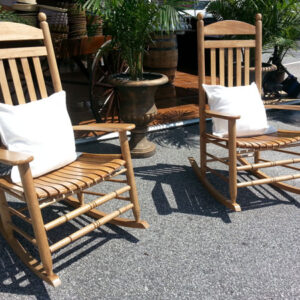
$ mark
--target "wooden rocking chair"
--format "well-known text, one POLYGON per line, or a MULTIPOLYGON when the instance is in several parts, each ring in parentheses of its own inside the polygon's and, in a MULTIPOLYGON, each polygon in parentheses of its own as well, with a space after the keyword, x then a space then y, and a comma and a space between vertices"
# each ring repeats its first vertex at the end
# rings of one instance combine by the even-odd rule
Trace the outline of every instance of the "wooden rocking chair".
MULTIPOLYGON (((135 228, 145 228, 149 226, 147 222, 141 220, 134 175, 127 138, 126 131, 134 128, 133 124, 97 124, 93 125, 74 126, 73 130, 113 132, 118 132, 121 148, 121 154, 93 154, 83 153, 74 162, 36 178, 32 176, 31 168, 29 164, 34 158, 27 154, 10 151, 1 146, 0 153, 0 163, 18 167, 22 183, 15 183, 7 176, 0 176, 0 232, 15 252, 28 267, 43 280, 56 287, 60 284, 60 279, 53 271, 52 253, 108 222, 113 224, 135 228), (50 230, 84 214, 96 220, 69 235, 50 245, 48 235, 50 230), (42 209, 58 202, 68 204, 73 210, 44 224, 42 209), (101 192, 86 189, 104 181, 108 181, 120 185, 111 192, 101 192), (112 209, 108 214, 95 208, 109 201, 127 203, 112 209), (22 241, 30 242, 38 249, 39 257, 34 257, 26 250, 22 241), (17 208, 5 199, 7 194, 21 200, 22 208, 17 208), (28 223, 33 229, 33 235, 25 231, 23 226, 17 226, 23 222, 28 223), (96 199, 92 201, 84 202, 84 194, 93 195, 96 199), (132 218, 118 216, 124 213, 132 211, 132 218), (126 176, 123 178, 112 178, 120 175, 126 176)), ((54 92, 60 92, 62 88, 54 53, 48 25, 45 14, 40 13, 39 18, 41 29, 22 24, 7 22, 1 22, 0 29, 0 83, 2 94, 1 100, 4 104, 17 105, 31 105, 38 98, 48 97, 40 59, 47 57, 52 80, 54 92), (32 47, 32 40, 36 45, 32 47)), ((52 121, 55 122, 55 114, 52 121)))
MULTIPOLYGON (((211 80, 208 84, 214 85, 219 84, 226 87, 249 85, 250 57, 251 51, 255 52, 255 82, 261 94, 262 72, 261 74, 262 56, 262 16, 258 13, 255 25, 238 21, 226 20, 204 26, 203 17, 199 13, 197 22, 198 52, 199 89, 200 139, 200 168, 194 158, 189 158, 191 165, 201 182, 216 199, 227 207, 239 212, 241 208, 237 201, 237 188, 266 184, 270 184, 284 190, 300 194, 299 181, 298 187, 281 181, 296 180, 300 177, 300 168, 295 165, 300 162, 299 153, 287 148, 299 146, 300 136, 300 131, 277 130, 277 132, 273 133, 247 137, 236 137, 236 123, 240 116, 211 111, 207 103, 207 95, 202 85, 206 83, 205 70, 205 62, 210 61, 210 76, 211 80), (228 137, 220 137, 208 132, 206 118, 216 118, 226 120, 228 124, 228 137), (224 196, 208 178, 217 175, 229 185, 229 197, 224 196), (297 173, 270 177, 260 169, 280 166, 285 170, 293 170, 297 173), (245 172, 249 172, 260 179, 239 182, 237 178, 238 172, 245 172), (221 163, 228 169, 228 177, 213 169, 211 164, 221 163), (219 157, 212 154, 210 144, 223 148, 226 157, 219 157), (233 39, 219 40, 204 40, 205 36, 227 36, 231 35, 233 39), (287 155, 285 159, 273 161, 275 151, 287 155), (262 157, 262 150, 268 159, 262 157), (210 57, 205 61, 205 53, 210 57), (243 39, 238 37, 247 35, 243 39)), ((265 108, 292 110, 300 110, 300 106, 294 105, 265 105, 265 108)), ((240 101, 244 100, 241 94, 240 101)))

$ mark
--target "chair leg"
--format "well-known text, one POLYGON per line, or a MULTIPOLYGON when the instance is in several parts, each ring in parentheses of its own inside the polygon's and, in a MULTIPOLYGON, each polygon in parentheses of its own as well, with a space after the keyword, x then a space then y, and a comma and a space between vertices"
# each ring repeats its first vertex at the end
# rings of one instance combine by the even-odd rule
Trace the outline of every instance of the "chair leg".
POLYGON ((207 150, 207 146, 206 139, 200 136, 200 162, 201 176, 204 178, 206 175, 207 168, 206 167, 207 161, 206 163, 207 158, 206 156, 207 150))
POLYGON ((25 164, 23 165, 19 165, 19 170, 22 181, 22 184, 24 189, 25 197, 29 213, 32 221, 32 225, 41 261, 42 261, 43 268, 45 271, 47 280, 53 285, 56 286, 60 284, 60 280, 58 276, 53 273, 53 267, 51 254, 47 237, 46 230, 45 230, 42 216, 38 201, 36 195, 31 172, 29 164, 25 164))
POLYGON ((81 192, 77 193, 78 202, 79 201, 81 206, 85 205, 84 204, 84 194, 81 192))
POLYGON ((254 156, 254 163, 259 163, 260 159, 260 151, 255 151, 254 156))
POLYGON ((43 265, 39 263, 36 259, 31 256, 28 252, 21 244, 14 235, 12 229, 10 225, 12 221, 11 216, 8 209, 8 205, 5 194, 1 189, 0 192, 0 232, 6 240, 17 256, 19 256, 23 263, 35 273, 39 277, 43 280, 54 286, 58 286, 61 282, 57 275, 53 273, 49 276, 45 270, 43 265))
POLYGON ((229 187, 230 199, 233 205, 236 205, 237 191, 237 164, 236 143, 236 131, 235 120, 229 120, 228 125, 229 139, 228 143, 229 149, 228 148, 229 156, 229 187))
MULTIPOLYGON (((121 217, 116 217, 109 221, 109 223, 117 225, 126 227, 135 228, 145 229, 149 227, 149 224, 145 221, 140 219, 140 209, 137 192, 134 174, 131 158, 128 140, 127 137, 126 132, 119 132, 119 137, 121 148, 122 156, 126 163, 125 167, 127 169, 126 173, 127 183, 131 188, 129 192, 130 196, 130 200, 133 205, 132 209, 134 216, 134 220, 132 219, 121 217)), ((85 213, 85 214, 95 219, 99 219, 107 216, 108 214, 104 212, 97 209, 92 209, 85 213)), ((62 201, 75 208, 81 207, 80 198, 79 196, 77 200, 75 197, 70 196, 62 200, 62 201)))
POLYGON ((188 158, 193 169, 196 175, 201 182, 211 195, 219 202, 225 206, 237 212, 241 211, 241 207, 235 202, 233 202, 225 197, 209 182, 206 176, 202 176, 201 167, 200 169, 193 157, 188 158))
POLYGON ((127 137, 126 132, 120 132, 119 134, 119 138, 120 142, 122 155, 126 162, 126 170, 127 168, 126 174, 128 185, 132 188, 129 192, 131 200, 134 206, 133 208, 133 212, 136 222, 140 222, 140 207, 139 205, 137 192, 135 180, 132 163, 131 158, 129 145, 127 137))
POLYGON ((236 138, 235 120, 230 120, 228 125, 229 139, 229 189, 230 199, 228 199, 222 194, 211 184, 207 178, 206 173, 206 145, 205 138, 200 140, 200 162, 201 164, 200 169, 196 162, 194 158, 190 157, 189 158, 190 163, 197 176, 202 183, 215 199, 227 207, 235 211, 241 211, 240 205, 236 203, 237 193, 237 169, 236 138))
POLYGON ((11 216, 8 209, 8 205, 5 194, 3 190, 0 190, 0 225, 2 234, 6 237, 6 239, 12 240, 14 238, 13 233, 13 231, 10 224, 11 224, 11 216))

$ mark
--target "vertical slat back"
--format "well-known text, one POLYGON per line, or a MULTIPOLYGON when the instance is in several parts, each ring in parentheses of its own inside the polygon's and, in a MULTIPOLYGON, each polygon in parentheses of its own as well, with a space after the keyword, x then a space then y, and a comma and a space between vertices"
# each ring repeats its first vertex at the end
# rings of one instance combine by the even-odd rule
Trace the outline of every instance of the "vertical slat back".
MULTIPOLYGON (((197 28, 204 31, 199 35, 203 39, 199 42, 204 44, 204 48, 210 51, 210 70, 206 70, 206 71, 210 77, 207 83, 225 85, 230 87, 234 86, 249 85, 253 77, 249 75, 255 68, 255 81, 259 89, 261 89, 261 63, 262 41, 262 28, 261 15, 257 13, 256 20, 256 24, 253 25, 237 21, 222 21, 202 27, 197 28), (224 39, 206 39, 205 36, 223 36, 227 38, 224 39), (255 67, 253 57, 250 57, 253 48, 255 49, 255 67), (231 35, 231 39, 226 37, 231 35), (247 38, 243 37, 240 36, 247 36, 247 38)), ((198 22, 201 22, 201 16, 198 17, 198 22)), ((208 52, 203 52, 204 56, 208 52)))
POLYGON ((230 48, 228 50, 228 65, 227 70, 228 74, 227 72, 228 80, 228 86, 231 87, 233 86, 233 50, 234 49, 230 48))
POLYGON ((45 98, 48 96, 47 93, 45 82, 43 74, 39 57, 33 57, 32 59, 33 61, 35 72, 37 80, 40 93, 41 97, 41 98, 45 98))
POLYGON ((217 49, 213 48, 210 51, 210 65, 211 73, 210 71, 211 80, 211 84, 215 85, 216 83, 216 50, 217 49))
POLYGON ((1 34, 0 41, 0 101, 12 105, 24 104, 24 103, 47 97, 50 92, 57 92, 62 90, 61 82, 51 39, 48 23, 46 21, 46 15, 41 13, 39 18, 41 29, 22 24, 7 22, 0 25, 0 30, 1 34), (53 86, 46 85, 42 66, 47 60, 53 86), (23 31, 24 35, 19 33, 23 31), (36 41, 41 39, 41 42, 36 41))
POLYGON ((220 48, 219 51, 219 71, 220 83, 221 85, 225 85, 225 52, 224 48, 220 48))
POLYGON ((9 88, 6 74, 4 66, 3 61, 4 60, 0 59, 0 83, 3 99, 5 104, 13 105, 11 104, 13 104, 9 88))
POLYGON ((262 46, 262 18, 260 14, 256 15, 256 27, 257 31, 256 36, 255 61, 255 82, 261 94, 262 91, 262 50, 261 52, 262 46))
POLYGON ((13 81, 14 88, 19 105, 20 104, 25 104, 25 99, 21 82, 18 69, 17 64, 15 59, 8 59, 10 70, 13 81))
POLYGON ((248 47, 244 49, 244 83, 245 85, 249 85, 250 81, 250 76, 249 78, 250 70, 250 50, 248 47))
POLYGON ((30 101, 34 101, 38 99, 37 98, 36 94, 32 77, 28 60, 27 58, 21 58, 21 62, 26 83, 30 99, 30 101))
POLYGON ((236 48, 236 86, 241 86, 242 82, 242 78, 241 73, 242 75, 242 55, 241 48, 236 48))

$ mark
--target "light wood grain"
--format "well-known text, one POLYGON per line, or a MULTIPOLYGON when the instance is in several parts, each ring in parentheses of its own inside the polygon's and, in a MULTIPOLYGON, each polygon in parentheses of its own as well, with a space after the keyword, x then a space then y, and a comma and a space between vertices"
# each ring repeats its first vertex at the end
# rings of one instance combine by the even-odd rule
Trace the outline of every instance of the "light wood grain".
MULTIPOLYGON (((59 277, 53 271, 53 264, 52 253, 60 248, 65 246, 108 222, 122 226, 145 229, 150 225, 145 221, 141 220, 139 203, 127 136, 127 132, 135 127, 133 124, 95 124, 91 125, 74 126, 74 130, 91 131, 118 132, 121 150, 119 154, 81 154, 74 162, 43 175, 33 179, 29 163, 34 159, 31 155, 0 149, 0 162, 5 164, 18 166, 21 179, 21 183, 13 183, 8 176, 0 176, 0 233, 23 262, 38 276, 46 282, 56 287, 61 284, 59 277), (48 231, 55 227, 63 226, 67 222, 84 214, 96 219, 88 224, 51 245, 48 241, 48 231), (41 210, 62 200, 73 209, 61 216, 53 215, 53 220, 45 224, 41 210), (122 206, 105 213, 97 209, 104 203, 121 199, 122 206), (9 205, 6 200, 6 193, 24 202, 24 207, 17 210, 9 205), (109 187, 116 184, 117 188, 109 188, 105 185, 108 191, 101 194, 89 190, 95 185, 105 182, 110 180, 109 187), (37 248, 38 258, 33 257, 22 245, 19 235, 37 248), (33 234, 26 231, 23 227, 19 226, 20 222, 13 222, 16 217, 33 226, 33 234), (84 196, 87 188, 89 195, 95 199, 84 204, 84 196), (130 218, 121 217, 121 215, 131 210, 130 218), (23 212, 28 211, 29 217, 23 212)), ((62 91, 62 87, 49 30, 45 14, 41 13, 39 17, 41 29, 8 22, 1 23, 0 30, 0 41, 18 41, 41 39, 45 46, 14 48, 13 43, 10 49, 0 49, 0 84, 5 103, 12 105, 17 105, 47 97, 47 91, 43 71, 41 65, 41 59, 47 58, 54 92, 62 91), (12 101, 9 83, 11 74, 12 84, 16 94, 17 101, 12 101), (8 76, 4 67, 5 59, 9 67, 8 76), (29 99, 25 99, 24 95, 29 95, 29 99)), ((55 122, 55 114, 52 121, 55 122)))
POLYGON ((48 96, 47 92, 44 78, 43 73, 41 66, 40 59, 39 57, 34 57, 32 58, 33 62, 35 71, 38 84, 41 97, 41 98, 45 98, 48 96))
POLYGON ((224 48, 220 48, 219 51, 219 69, 220 83, 221 85, 225 85, 225 53, 224 48))
POLYGON ((12 105, 12 100, 9 88, 7 79, 6 74, 4 67, 3 61, 1 59, 0 61, 0 75, 1 73, 0 80, 0 84, 2 92, 4 99, 3 99, 5 104, 9 104, 12 105))
MULTIPOLYGON (((227 207, 235 211, 241 211, 237 195, 238 188, 264 184, 269 184, 289 192, 300 194, 300 187, 283 182, 300 178, 299 158, 300 154, 300 130, 279 130, 273 134, 244 137, 237 137, 236 124, 240 116, 228 113, 222 113, 210 110, 202 85, 205 81, 205 61, 210 59, 211 85, 216 83, 215 75, 216 54, 219 50, 219 80, 221 85, 238 86, 250 84, 250 67, 255 70, 255 81, 260 93, 262 81, 261 71, 262 67, 262 18, 259 13, 256 17, 255 26, 237 21, 221 21, 204 27, 203 16, 199 14, 197 24, 198 73, 199 90, 200 142, 200 166, 198 166, 194 158, 189 158, 190 164, 201 182, 214 198, 227 207), (218 137, 206 130, 206 118, 216 118, 226 120, 228 124, 228 137, 218 137), (226 198, 222 192, 218 191, 210 179, 216 176, 224 180, 230 196, 226 198), (262 171, 263 168, 277 168, 280 167, 280 174, 286 169, 295 171, 295 174, 283 174, 279 176, 271 177, 262 171), (248 180, 246 179, 242 182, 237 183, 238 173, 246 171, 251 173, 260 179, 248 180), (216 162, 223 164, 228 169, 228 176, 224 176, 211 164, 216 162), (226 40, 205 40, 206 35, 226 36, 230 34, 235 36, 226 40), (274 151, 293 157, 279 160, 274 160, 274 151), (250 48, 255 48, 255 67, 250 66, 250 48), (222 157, 210 151, 209 143, 221 149, 222 157), (248 36, 246 40, 235 40, 237 34, 244 34, 248 36), (205 57, 205 49, 211 49, 209 56, 205 57), (286 147, 294 147, 299 151, 289 151, 286 147), (248 157, 254 157, 254 161, 248 161, 248 157), (261 151, 265 153, 264 157, 269 158, 262 158, 261 151), (224 153, 228 153, 228 157, 224 157, 224 153), (225 57, 227 51, 227 60, 225 57)), ((266 105, 265 108, 299 111, 300 107, 296 105, 266 105)), ((241 93, 241 102, 244 97, 241 93)))
POLYGON ((25 99, 22 87, 19 73, 15 59, 8 59, 10 69, 13 81, 14 87, 17 97, 18 102, 19 104, 23 104, 25 103, 25 99))
POLYGON ((13 41, 38 40, 43 39, 43 34, 41 30, 37 28, 27 25, 19 23, 3 22, 1 22, 0 31, 0 41, 13 41))
POLYGON ((26 83, 30 98, 31 101, 33 101, 37 100, 37 96, 36 95, 35 90, 31 73, 29 65, 28 60, 27 58, 21 58, 21 62, 23 69, 24 76, 26 81, 26 83))
POLYGON ((25 47, 17 48, 9 49, 11 48, 0 49, 0 59, 7 59, 12 58, 12 59, 16 58, 25 57, 44 56, 48 55, 47 54, 46 47, 42 46, 40 47, 25 47))
POLYGON ((256 44, 256 41, 254 40, 208 40, 204 41, 204 47, 207 48, 234 48, 243 47, 254 48, 256 44))

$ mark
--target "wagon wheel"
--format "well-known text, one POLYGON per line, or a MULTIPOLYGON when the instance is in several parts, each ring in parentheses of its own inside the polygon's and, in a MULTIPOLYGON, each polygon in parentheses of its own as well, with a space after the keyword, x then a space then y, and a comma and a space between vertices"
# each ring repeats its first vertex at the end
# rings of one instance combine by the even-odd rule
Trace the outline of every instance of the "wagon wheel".
POLYGON ((124 72, 128 72, 128 67, 121 58, 119 51, 111 47, 111 41, 106 41, 101 47, 98 51, 93 60, 92 64, 90 86, 90 94, 91 108, 97 123, 106 122, 114 122, 119 116, 119 99, 115 89, 108 81, 108 77, 112 74, 124 72))

